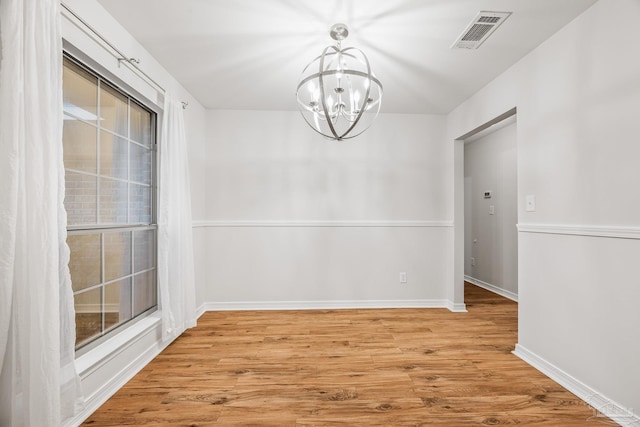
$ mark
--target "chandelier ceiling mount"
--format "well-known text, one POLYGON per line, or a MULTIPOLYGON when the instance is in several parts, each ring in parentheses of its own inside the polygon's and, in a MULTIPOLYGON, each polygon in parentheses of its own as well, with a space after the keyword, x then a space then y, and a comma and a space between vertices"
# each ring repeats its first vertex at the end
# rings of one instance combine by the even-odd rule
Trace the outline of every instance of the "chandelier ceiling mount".
POLYGON ((340 23, 337 23, 332 26, 330 30, 330 34, 331 38, 339 42, 340 42, 348 37, 349 33, 348 27, 344 24, 340 23))

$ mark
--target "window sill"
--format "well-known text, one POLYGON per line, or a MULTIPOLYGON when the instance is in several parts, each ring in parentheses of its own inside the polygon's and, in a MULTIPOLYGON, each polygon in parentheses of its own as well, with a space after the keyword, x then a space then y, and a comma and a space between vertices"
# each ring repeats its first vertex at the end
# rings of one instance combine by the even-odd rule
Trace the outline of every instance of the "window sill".
POLYGON ((137 341, 152 329, 160 325, 161 319, 161 313, 157 311, 151 315, 142 319, 88 352, 76 358, 76 368, 80 377, 83 378, 95 371, 107 363, 125 349, 137 341))

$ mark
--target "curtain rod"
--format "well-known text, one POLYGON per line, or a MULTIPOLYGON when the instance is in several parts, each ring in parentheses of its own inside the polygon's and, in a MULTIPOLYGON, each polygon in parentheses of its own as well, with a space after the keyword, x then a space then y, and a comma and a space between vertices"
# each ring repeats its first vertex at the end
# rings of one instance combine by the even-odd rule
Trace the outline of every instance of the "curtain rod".
MULTIPOLYGON (((118 63, 125 62, 128 64, 139 73, 143 75, 146 80, 154 85, 162 92, 166 94, 166 90, 145 72, 136 65, 140 63, 140 60, 135 58, 130 58, 128 57, 88 23, 63 2, 60 2, 61 6, 94 34, 121 57, 117 57, 118 63)), ((183 109, 187 108, 189 102, 182 102, 183 109)))

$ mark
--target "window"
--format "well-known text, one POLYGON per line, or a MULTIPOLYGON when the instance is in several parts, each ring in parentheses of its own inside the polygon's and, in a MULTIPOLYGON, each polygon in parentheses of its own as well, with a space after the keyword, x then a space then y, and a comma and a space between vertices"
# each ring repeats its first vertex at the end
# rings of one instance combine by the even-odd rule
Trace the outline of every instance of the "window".
POLYGON ((71 251, 70 266, 76 313, 76 349, 86 346, 135 318, 154 309, 157 305, 156 266, 156 245, 157 229, 155 217, 156 183, 155 175, 156 153, 156 114, 71 58, 65 56, 63 77, 64 111, 63 143, 66 188, 65 205, 67 212, 68 236, 67 241, 71 251))

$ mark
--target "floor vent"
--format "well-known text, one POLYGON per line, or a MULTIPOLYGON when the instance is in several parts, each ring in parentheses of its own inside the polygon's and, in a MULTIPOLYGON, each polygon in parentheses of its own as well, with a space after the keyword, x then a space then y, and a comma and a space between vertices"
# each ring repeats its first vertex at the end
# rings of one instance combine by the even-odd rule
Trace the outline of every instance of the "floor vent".
POLYGON ((465 29, 451 47, 453 49, 476 49, 503 23, 511 14, 511 12, 498 12, 480 11, 472 21, 465 29))

